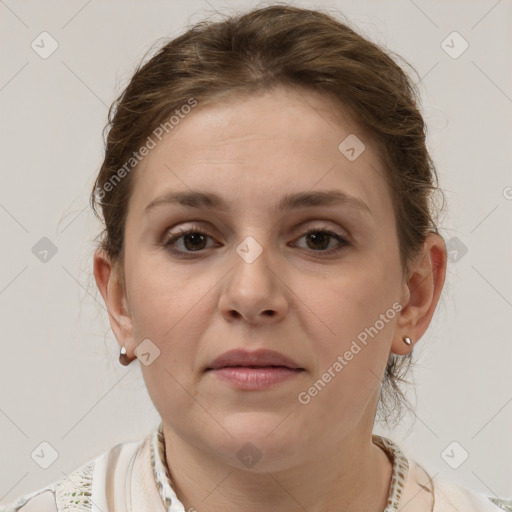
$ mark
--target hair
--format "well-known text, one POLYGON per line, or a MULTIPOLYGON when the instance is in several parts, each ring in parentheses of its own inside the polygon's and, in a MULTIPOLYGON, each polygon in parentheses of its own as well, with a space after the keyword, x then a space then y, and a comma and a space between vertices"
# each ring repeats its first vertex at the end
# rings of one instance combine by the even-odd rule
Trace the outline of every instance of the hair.
MULTIPOLYGON (((116 268, 120 265, 122 272, 124 228, 134 177, 131 168, 136 168, 138 160, 134 157, 164 126, 169 133, 173 123, 168 121, 177 114, 190 112, 189 105, 213 103, 222 98, 260 93, 282 86, 319 93, 350 113, 375 144, 385 168, 394 209, 402 268, 407 274, 412 259, 419 253, 429 232, 438 233, 434 218, 433 192, 438 191, 436 170, 426 146, 426 127, 418 106, 420 97, 417 87, 386 51, 328 13, 285 5, 276 4, 223 18, 219 21, 201 21, 176 38, 167 41, 145 62, 139 64, 127 86, 110 108, 104 132, 105 156, 91 193, 90 202, 95 214, 100 205, 105 226, 98 243, 116 268)), ((412 365, 412 352, 404 356, 390 354, 380 391, 377 415, 388 424, 391 416, 399 422, 403 405, 410 405, 400 387, 412 365)))

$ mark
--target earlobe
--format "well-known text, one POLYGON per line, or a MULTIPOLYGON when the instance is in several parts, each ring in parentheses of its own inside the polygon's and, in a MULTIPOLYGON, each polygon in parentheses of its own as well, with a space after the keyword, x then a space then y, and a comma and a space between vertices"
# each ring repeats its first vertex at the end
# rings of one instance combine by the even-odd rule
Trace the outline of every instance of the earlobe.
POLYGON ((429 233, 426 238, 421 252, 412 264, 407 282, 404 284, 403 307, 398 318, 395 335, 392 345, 391 352, 400 355, 404 355, 410 352, 428 328, 436 308, 445 280, 447 260, 446 246, 442 237, 435 233, 429 233), (409 345, 403 341, 406 336, 413 342, 409 345))
POLYGON ((121 347, 126 347, 128 354, 134 349, 133 338, 133 325, 126 298, 121 276, 106 254, 103 249, 99 249, 95 252, 94 259, 94 274, 96 283, 105 303, 108 312, 110 325, 118 342, 121 347))

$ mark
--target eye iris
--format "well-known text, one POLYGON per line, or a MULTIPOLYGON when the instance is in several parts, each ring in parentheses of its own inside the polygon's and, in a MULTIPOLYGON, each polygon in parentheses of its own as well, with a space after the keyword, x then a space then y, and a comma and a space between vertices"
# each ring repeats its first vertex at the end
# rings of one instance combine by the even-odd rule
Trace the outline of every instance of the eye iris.
POLYGON ((189 250, 199 250, 203 248, 204 247, 198 247, 194 245, 194 239, 197 243, 197 241, 204 243, 206 241, 206 237, 203 235, 199 233, 188 233, 183 236, 183 239, 185 247, 189 250), (192 247, 186 242, 190 240, 192 240, 192 247))
POLYGON ((316 246, 315 249, 324 249, 328 247, 330 238, 331 237, 328 233, 322 232, 313 232, 306 235, 308 239, 309 240, 313 240, 313 244, 317 244, 319 243, 321 247, 316 246))

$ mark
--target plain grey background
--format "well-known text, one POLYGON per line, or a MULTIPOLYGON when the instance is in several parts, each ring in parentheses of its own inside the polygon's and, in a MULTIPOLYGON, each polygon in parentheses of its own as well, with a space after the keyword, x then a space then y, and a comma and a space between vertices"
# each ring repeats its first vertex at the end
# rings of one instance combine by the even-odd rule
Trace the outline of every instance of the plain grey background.
MULTIPOLYGON (((133 2, 87 0, 37 2, 4 0, 0 1, 1 77, 1 164, 0 221, 2 230, 0 288, 1 320, 0 395, 0 501, 6 503, 64 476, 119 442, 142 438, 161 421, 145 389, 138 361, 126 368, 118 365, 118 350, 103 303, 92 276, 93 239, 101 227, 88 207, 89 193, 102 160, 102 131, 110 104, 119 94, 144 54, 159 38, 177 36, 191 23, 215 16, 215 10, 228 13, 255 5, 254 1, 222 2, 214 0, 133 2), (46 236, 56 248, 41 259, 46 236), (51 463, 52 449, 59 455, 46 469, 40 466, 51 463)), ((511 274, 512 142, 511 0, 453 1, 296 1, 291 4, 342 13, 361 34, 406 58, 419 73, 423 113, 428 125, 428 141, 448 203, 440 225, 450 249, 447 283, 433 323, 416 349, 415 390, 409 396, 417 411, 392 433, 378 426, 375 431, 390 437, 429 471, 493 496, 512 497, 511 274)))

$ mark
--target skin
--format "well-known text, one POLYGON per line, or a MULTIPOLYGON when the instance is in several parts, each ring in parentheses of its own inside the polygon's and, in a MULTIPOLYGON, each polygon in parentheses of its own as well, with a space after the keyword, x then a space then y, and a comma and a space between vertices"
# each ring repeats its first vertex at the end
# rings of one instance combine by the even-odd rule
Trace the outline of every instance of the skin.
POLYGON ((441 236, 428 235, 422 253, 411 264, 411 273, 405 276, 400 263, 399 247, 391 195, 384 178, 385 170, 371 141, 348 114, 315 93, 280 88, 266 93, 198 106, 146 156, 137 169, 125 227, 125 252, 121 270, 99 249, 94 258, 95 280, 108 308, 111 326, 118 342, 133 359, 137 345, 148 337, 161 353, 150 365, 140 365, 148 391, 163 421, 167 460, 176 493, 187 509, 192 507, 201 512, 278 510, 284 512, 342 510, 383 512, 391 478, 391 464, 384 452, 371 441, 380 384, 390 352, 405 355, 427 330, 443 287, 446 267, 446 248, 441 236), (288 355, 306 370, 295 377, 263 391, 240 391, 203 370, 213 359, 231 348, 269 348, 288 355), (398 301, 403 307, 306 406, 296 398, 318 380, 365 328, 371 326, 398 301), (278 215, 272 208, 285 193, 337 189, 364 202, 370 211, 340 205, 305 208, 278 215), (148 203, 168 191, 187 191, 191 189, 216 192, 232 205, 230 212, 165 204, 143 212, 148 203), (210 237, 203 241, 179 239, 174 247, 186 255, 181 259, 164 247, 166 237, 196 224, 210 237), (328 238, 323 246, 303 235, 311 229, 329 229, 350 241, 337 253, 321 256, 341 244, 334 238, 328 238), (355 161, 349 161, 337 147, 350 134, 356 134, 367 148, 355 161), (235 250, 250 235, 263 249, 259 257, 249 264, 235 250), (236 453, 250 441, 263 456, 253 467, 244 467, 236 453), (404 335, 414 340, 410 348, 401 341, 404 335))

